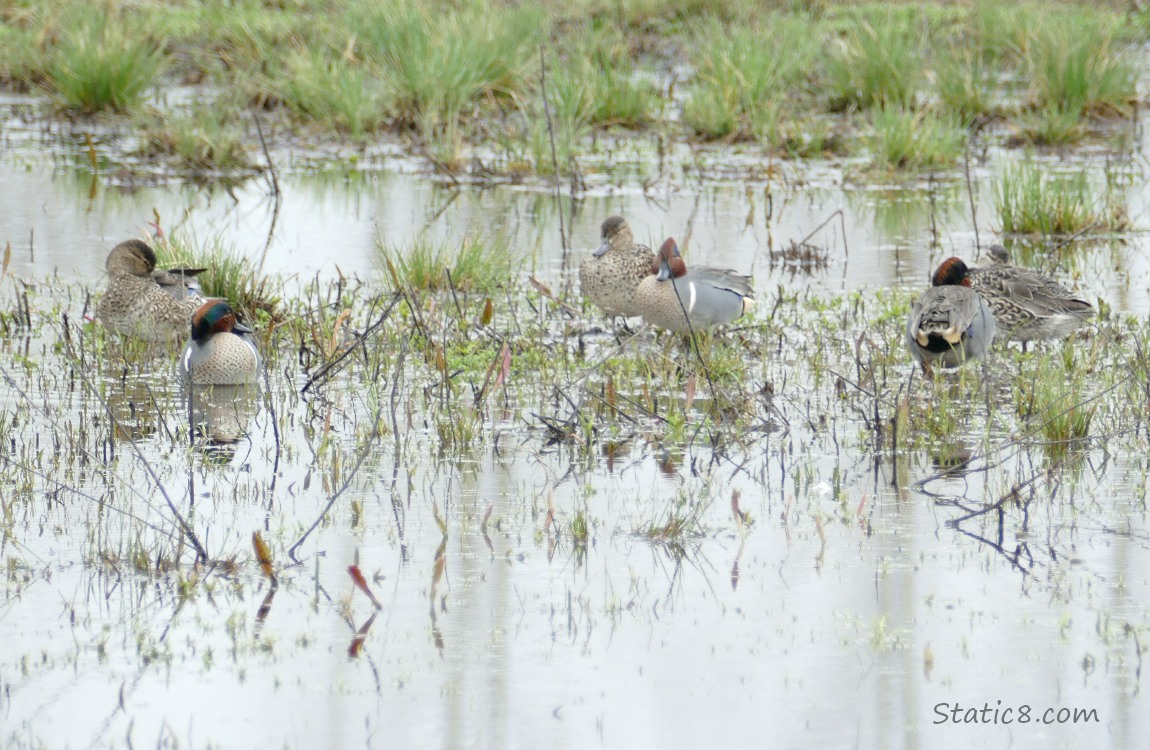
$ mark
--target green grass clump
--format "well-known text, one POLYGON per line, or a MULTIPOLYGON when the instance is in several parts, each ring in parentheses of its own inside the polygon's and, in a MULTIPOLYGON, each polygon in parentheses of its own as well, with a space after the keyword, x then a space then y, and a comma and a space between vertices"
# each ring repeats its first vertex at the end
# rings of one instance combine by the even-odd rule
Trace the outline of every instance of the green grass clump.
POLYGON ((1068 342, 1060 354, 1044 355, 1036 362, 1033 377, 1019 378, 1014 390, 1016 412, 1035 426, 1049 445, 1048 452, 1057 457, 1061 457, 1088 436, 1097 405, 1088 398, 1084 371, 1093 367, 1093 362, 1085 363, 1078 362, 1075 348, 1068 342))
POLYGON ((996 111, 994 78, 995 69, 985 61, 979 51, 963 44, 955 43, 946 48, 935 62, 935 85, 939 100, 946 109, 958 115, 967 123, 988 115, 996 111))
POLYGON ((261 0, 207 0, 203 2, 150 3, 137 5, 137 10, 147 16, 146 27, 153 38, 163 39, 168 47, 179 50, 179 66, 229 78, 234 74, 253 76, 265 75, 282 61, 285 52, 299 48, 303 39, 318 49, 331 39, 346 42, 334 29, 338 17, 318 5, 304 2, 272 3, 261 0))
POLYGON ((164 155, 175 157, 181 168, 195 172, 233 173, 252 169, 253 165, 248 156, 250 137, 229 117, 228 110, 214 106, 194 106, 187 112, 169 116, 156 112, 150 114, 140 122, 143 133, 141 153, 147 156, 164 155))
POLYGON ((467 235, 460 241, 437 241, 422 235, 405 247, 380 242, 382 258, 392 281, 402 286, 418 290, 437 291, 450 289, 453 284, 455 290, 489 292, 505 285, 511 281, 514 271, 510 248, 505 241, 498 241, 467 235))
POLYGON ((971 34, 971 45, 983 62, 1000 64, 1009 67, 1020 64, 1029 48, 1033 30, 1039 23, 1044 9, 1024 3, 979 0, 972 9, 969 18, 969 26, 971 34))
POLYGON ((0 82, 22 87, 35 78, 38 61, 35 51, 36 47, 34 34, 28 30, 16 28, 0 22, 0 82))
POLYGON ((937 114, 929 110, 914 111, 893 107, 883 107, 871 111, 871 123, 873 131, 870 142, 874 163, 878 166, 891 169, 913 170, 954 164, 963 152, 967 132, 955 115, 937 114))
POLYGON ((1055 174, 1037 164, 1026 162, 1005 168, 995 186, 993 197, 1004 233, 1016 234, 1067 235, 1094 229, 1101 231, 1117 231, 1127 228, 1129 222, 1127 214, 1112 189, 1108 189, 1100 198, 1096 198, 1086 172, 1082 171, 1070 174, 1055 174))
POLYGON ((156 239, 153 244, 157 257, 157 268, 201 268, 208 269, 196 277, 206 297, 217 297, 225 299, 251 321, 261 321, 275 316, 280 300, 271 287, 271 279, 261 273, 254 260, 218 238, 204 244, 184 233, 156 239))
POLYGON ((364 42, 363 56, 378 60, 394 97, 394 112, 399 119, 416 126, 427 141, 458 126, 460 120, 482 97, 508 95, 522 90, 544 28, 541 12, 532 7, 514 8, 485 4, 434 7, 414 0, 399 0, 370 11, 359 11, 348 21, 364 42))
POLYGON ((917 14, 889 10, 884 15, 872 19, 860 13, 852 16, 841 37, 837 39, 826 60, 827 85, 830 92, 829 106, 835 112, 853 107, 861 109, 884 106, 913 108, 924 69, 923 52, 924 44, 917 14))
POLYGON ((1124 116, 1130 113, 1137 98, 1135 69, 1116 37, 1117 25, 1084 10, 1079 13, 1054 15, 1039 26, 1026 57, 1032 98, 1036 107, 1053 107, 1063 111, 1096 116, 1124 116))
POLYGON ((654 84, 638 76, 626 37, 611 27, 597 27, 588 25, 580 30, 571 32, 564 46, 566 54, 562 62, 553 69, 547 82, 549 98, 556 111, 573 119, 583 119, 592 125, 639 127, 649 122, 658 98, 654 84))
POLYGON ((381 127, 386 120, 387 110, 385 93, 378 84, 378 76, 363 66, 355 66, 342 59, 316 51, 301 51, 287 57, 283 71, 269 82, 270 87, 286 106, 302 120, 315 122, 327 129, 346 133, 356 139, 360 139, 381 127))
POLYGON ((741 137, 777 142, 779 118, 785 99, 795 97, 795 90, 804 79, 817 51, 818 35, 807 16, 778 14, 758 26, 731 28, 713 20, 703 26, 694 38, 692 58, 696 66, 696 75, 683 107, 682 120, 694 133, 707 138, 741 137))
POLYGON ((577 167, 576 161, 582 141, 590 132, 589 118, 586 110, 580 107, 579 102, 559 95, 557 99, 560 106, 550 111, 551 127, 550 132, 547 123, 547 115, 540 101, 522 101, 522 108, 512 120, 507 130, 496 137, 503 152, 507 155, 510 171, 521 171, 520 167, 525 167, 539 175, 569 174, 577 167), (554 139, 554 159, 552 151, 552 134, 554 139))
POLYGON ((107 110, 124 111, 138 103, 165 63, 165 55, 157 46, 130 33, 132 28, 116 21, 92 16, 81 21, 64 35, 60 42, 48 55, 46 66, 46 79, 49 87, 64 106, 87 114, 107 110))
POLYGON ((1079 142, 1086 136, 1087 130, 1081 116, 1081 112, 1076 109, 1067 109, 1056 104, 1052 104, 1023 112, 1018 117, 1020 134, 1026 141, 1035 145, 1050 146, 1060 146, 1079 142))

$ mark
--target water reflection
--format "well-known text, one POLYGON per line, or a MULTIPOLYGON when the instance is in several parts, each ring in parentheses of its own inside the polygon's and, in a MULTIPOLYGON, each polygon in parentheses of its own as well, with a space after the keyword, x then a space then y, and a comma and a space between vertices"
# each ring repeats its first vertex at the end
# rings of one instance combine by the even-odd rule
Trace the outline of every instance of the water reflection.
POLYGON ((216 456, 226 455, 229 459, 234 453, 234 444, 247 434, 247 426, 257 413, 259 406, 259 387, 255 384, 237 385, 213 385, 189 387, 190 413, 194 434, 203 439, 203 450, 216 456))

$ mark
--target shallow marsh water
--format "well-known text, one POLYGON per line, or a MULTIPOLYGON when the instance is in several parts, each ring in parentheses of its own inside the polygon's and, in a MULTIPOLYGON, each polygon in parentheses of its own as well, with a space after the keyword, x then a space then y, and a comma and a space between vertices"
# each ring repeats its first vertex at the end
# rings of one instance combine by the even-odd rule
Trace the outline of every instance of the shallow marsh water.
MULTIPOLYGON (((28 147, 6 154, 0 224, 12 249, 3 309, 14 310, 26 280, 34 285, 32 330, 11 326, 3 340, 4 592, 0 610, 0 742, 5 746, 559 747, 836 746, 873 747, 1132 747, 1150 732, 1141 656, 1150 635, 1150 536, 1146 514, 1146 406, 1122 390, 1100 400, 1086 448, 1066 458, 1016 412, 1013 391, 1040 354, 1004 353, 987 369, 931 384, 910 375, 899 312, 940 257, 972 254, 975 234, 961 172, 931 183, 868 185, 857 164, 782 162, 771 175, 753 153, 704 152, 707 177, 690 176, 686 152, 645 192, 642 175, 595 174, 565 224, 571 250, 564 256, 555 202, 547 184, 452 188, 404 163, 344 180, 289 173, 264 272, 285 277, 285 296, 315 294, 342 273, 382 286, 376 239, 403 244, 423 232, 452 237, 471 231, 508 236, 523 265, 494 326, 501 331, 542 330, 556 355, 546 372, 600 429, 592 443, 555 441, 536 416, 568 418, 572 405, 516 360, 502 392, 479 409, 477 435, 445 449, 442 436, 484 378, 471 374, 449 395, 436 368, 389 337, 397 351, 360 358, 305 397, 295 341, 281 339, 257 410, 238 444, 189 449, 181 394, 171 381, 172 353, 127 351, 75 322, 114 242, 146 231, 152 219, 260 255, 273 216, 266 185, 255 179, 229 193, 168 183, 131 189, 77 172, 28 147), (730 334, 748 380, 705 385, 681 432, 669 428, 686 388, 675 367, 662 365, 648 408, 634 421, 604 416, 603 377, 577 381, 616 345, 594 313, 572 323, 524 283, 529 273, 557 291, 575 286, 574 270, 608 213, 625 213, 642 239, 680 238, 690 260, 754 271, 762 300, 749 329, 730 334), (1030 711, 1031 723, 939 723, 941 704, 1030 711), (811 272, 770 258, 842 209, 844 213, 810 238, 827 259, 811 272), (216 564, 193 568, 194 553, 178 545, 160 485, 193 526, 216 564), (250 549, 254 530, 270 543, 280 584, 273 596, 250 549), (888 423, 903 407, 926 437, 892 447, 888 423), (743 414, 745 428, 735 432, 705 417, 704 396, 743 414), (1096 710, 1097 721, 1042 725, 1046 708, 1096 710), (348 487, 291 563, 287 551, 346 482, 348 487), (1024 504, 952 522, 1009 495, 1015 486, 1024 504), (347 575, 357 564, 383 606, 377 611, 347 575), (683 533, 655 533, 686 518, 683 533)), ((1058 272, 1115 309, 1105 336, 1150 312, 1150 266, 1142 233, 1080 242, 1058 254, 1058 272)), ((1079 358, 1096 357, 1100 392, 1135 356, 1123 347, 1099 346, 1100 335, 1076 343, 1079 358)), ((989 186, 1007 151, 974 169, 982 244, 995 237, 989 186)), ((1145 227, 1146 184, 1133 155, 1126 203, 1136 226, 1145 227)), ((690 355, 644 336, 630 346, 639 360, 690 355)), ((447 301, 424 312, 448 336, 452 305, 447 301)), ((620 393, 639 400, 643 390, 619 374, 620 393)), ((483 299, 462 301, 474 319, 483 299)), ((1100 170, 1105 156, 1080 157, 1100 170)))

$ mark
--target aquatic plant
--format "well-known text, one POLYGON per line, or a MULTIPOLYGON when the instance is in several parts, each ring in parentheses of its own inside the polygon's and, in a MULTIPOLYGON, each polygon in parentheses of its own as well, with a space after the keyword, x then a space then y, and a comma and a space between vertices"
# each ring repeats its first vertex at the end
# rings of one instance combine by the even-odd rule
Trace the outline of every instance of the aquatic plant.
POLYGON ((345 132, 355 139, 361 139, 385 123, 390 102, 379 82, 379 74, 363 65, 354 65, 341 58, 313 50, 303 50, 286 56, 283 68, 269 77, 268 86, 285 105, 303 121, 317 122, 323 129, 345 132))
POLYGON ((491 4, 434 7, 411 0, 403 0, 370 9, 366 6, 353 10, 348 22, 358 30, 365 48, 363 54, 378 65, 393 96, 393 112, 398 118, 417 127, 427 140, 437 131, 457 125, 461 116, 483 96, 505 96, 523 89, 525 75, 534 57, 543 27, 541 12, 531 7, 513 8, 491 4))
POLYGON ((437 240, 425 235, 417 237, 405 246, 379 241, 379 249, 391 281, 421 291, 432 291, 453 289, 459 291, 490 291, 507 284, 512 277, 514 265, 510 248, 505 240, 485 238, 469 233, 459 240, 437 240))
POLYGON ((139 118, 143 143, 139 150, 146 156, 173 156, 179 169, 194 172, 232 173, 252 169, 253 165, 248 156, 250 137, 234 120, 230 110, 219 106, 193 105, 188 111, 177 113, 149 112, 139 118))
POLYGON ((946 114, 937 114, 930 110, 912 111, 896 107, 879 107, 870 112, 872 132, 870 139, 871 152, 876 165, 890 169, 913 170, 953 164, 962 155, 967 133, 957 116, 946 114))
POLYGON ((851 108, 894 107, 913 108, 923 75, 923 41, 917 15, 900 9, 889 9, 873 16, 860 12, 848 17, 843 33, 836 40, 825 60, 829 105, 833 112, 851 108))
POLYGON ((1088 11, 1069 14, 1054 14, 1040 23, 1026 54, 1027 74, 1034 106, 1097 116, 1124 116, 1130 112, 1137 97, 1135 70, 1129 56, 1122 50, 1116 37, 1116 26, 1107 19, 1103 20, 1088 11))
POLYGON ((268 319, 276 314, 280 303, 279 293, 275 289, 276 280, 262 273, 256 260, 217 236, 204 241, 186 233, 178 232, 170 236, 154 238, 152 245, 157 254, 158 268, 205 268, 204 272, 196 277, 203 289, 205 296, 223 298, 251 321, 268 319))
POLYGON ((1019 131, 1023 139, 1032 144, 1044 146, 1060 146, 1078 142, 1086 136, 1087 132, 1080 110, 1073 108, 1066 108, 1053 103, 1023 111, 1017 116, 1019 131))
POLYGON ((141 39, 129 33, 129 28, 118 22, 95 14, 79 18, 47 56, 45 72, 48 86, 63 106, 86 113, 92 113, 104 110, 126 110, 138 103, 165 63, 166 56, 158 46, 145 38, 141 39))
POLYGON ((561 48, 562 58, 551 57, 549 77, 546 83, 550 102, 558 119, 570 122, 581 122, 601 126, 620 125, 628 127, 639 127, 649 122, 658 100, 658 93, 653 83, 638 74, 625 37, 612 27, 587 24, 578 29, 569 31, 561 48))
POLYGON ((985 61, 979 51, 964 44, 950 43, 934 60, 935 86, 941 104, 948 110, 958 115, 967 123, 993 113, 997 108, 995 93, 995 69, 985 61))
POLYGON ((778 121, 785 102, 798 96, 797 88, 805 80, 810 64, 817 53, 817 32, 807 16, 776 14, 751 27, 729 27, 714 19, 708 21, 693 36, 691 58, 695 66, 695 75, 683 106, 682 121, 697 134, 711 139, 734 136, 765 141, 774 144, 778 142, 778 121))
POLYGON ((1096 229, 1100 231, 1120 230, 1128 225, 1127 215, 1114 190, 1108 190, 1098 198, 1084 169, 1069 174, 1052 172, 1047 166, 1028 161, 1004 168, 994 186, 993 199, 1004 232, 1022 234, 1065 235, 1096 229))

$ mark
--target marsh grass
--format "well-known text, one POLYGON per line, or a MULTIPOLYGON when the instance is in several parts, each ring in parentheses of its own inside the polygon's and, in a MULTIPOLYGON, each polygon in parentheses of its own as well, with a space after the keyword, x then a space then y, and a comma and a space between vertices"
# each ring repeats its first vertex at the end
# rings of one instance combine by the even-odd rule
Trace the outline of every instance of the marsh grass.
POLYGON ((692 57, 696 66, 696 75, 683 106, 682 121, 697 134, 706 138, 740 137, 765 141, 777 146, 779 117, 786 100, 797 98, 817 52, 818 32, 806 16, 777 14, 752 27, 729 27, 716 20, 710 20, 694 35, 692 57))
POLYGON ((320 49, 333 40, 348 41, 336 30, 335 17, 325 8, 301 1, 283 7, 257 0, 230 0, 225 2, 141 4, 135 7, 152 37, 165 40, 167 45, 182 52, 172 64, 186 72, 198 71, 214 78, 228 78, 233 74, 266 75, 278 65, 283 65, 284 51, 298 49, 305 38, 320 49))
POLYGON ((403 246, 380 242, 379 247, 387 278, 404 286, 422 291, 445 291, 454 286, 456 291, 471 291, 490 292, 511 282, 515 268, 509 245, 505 240, 483 238, 469 233, 460 240, 452 241, 435 240, 424 235, 403 246))
POLYGON ((233 173, 251 170, 255 168, 249 157, 249 135, 228 115, 227 110, 218 105, 193 105, 190 110, 169 115, 155 111, 149 112, 140 117, 143 143, 139 151, 146 156, 171 156, 177 161, 179 169, 194 172, 233 173))
POLYGON ((875 165, 884 168, 910 171, 954 164, 963 153, 967 132, 956 115, 938 114, 930 110, 913 111, 899 108, 880 107, 870 112, 872 132, 870 144, 875 165))
POLYGON ((825 62, 830 109, 838 112, 851 108, 895 107, 914 108, 917 92, 923 79, 923 53, 925 44, 918 14, 900 9, 891 9, 883 13, 871 15, 856 13, 848 18, 841 36, 835 39, 825 62))
POLYGON ((268 85, 292 112, 303 121, 316 123, 324 129, 347 133, 354 139, 362 139, 385 124, 390 103, 384 90, 379 83, 379 75, 364 66, 348 63, 345 59, 320 52, 304 50, 286 57, 284 70, 272 76, 268 85))
MULTIPOLYGON (((1047 452, 1054 458, 1060 458, 1077 447, 1088 437, 1098 404, 1090 396, 1087 387, 1087 373, 1092 367, 1092 363, 1083 362, 1081 353, 1076 351, 1075 342, 1069 341, 1058 351, 1044 354, 1025 366, 1030 372, 1030 377, 1020 377, 1015 381, 1014 394, 1016 411, 1046 442, 1047 452)), ((1093 357, 1099 352, 1095 348, 1093 357)))
POLYGON ((1128 215, 1114 189, 1108 189, 1097 197, 1085 170, 1067 174, 1052 173, 1048 168, 1033 162, 1024 162, 1004 168, 994 187, 993 198, 1003 232, 1015 234, 1067 235, 1094 229, 1101 231, 1119 231, 1129 226, 1128 215))
POLYGON ((162 50, 149 40, 130 35, 131 27, 119 21, 92 14, 71 19, 73 23, 54 49, 46 55, 46 83, 64 106, 85 113, 92 113, 106 110, 125 111, 138 103, 164 66, 166 57, 162 50))
POLYGON ((972 8, 967 21, 971 36, 970 44, 982 61, 1009 67, 1021 65, 1030 47, 1033 30, 1038 24, 1044 10, 1033 4, 1025 3, 1003 2, 999 0, 978 0, 972 8))
POLYGON ((1122 49, 1116 37, 1116 26, 1107 19, 1100 19, 1095 15, 1084 11, 1079 13, 1057 14, 1040 23, 1025 57, 1034 107, 1077 113, 1081 116, 1124 116, 1130 113, 1137 96, 1135 71, 1128 54, 1122 49))
POLYGON ((263 274, 253 258, 218 237, 202 242, 190 235, 179 233, 171 236, 155 239, 153 246, 157 254, 158 268, 206 268, 205 272, 196 277, 202 287, 205 296, 224 298, 251 323, 263 323, 276 317, 280 302, 274 279, 263 274))
POLYGON ((1066 108, 1055 104, 1048 104, 1024 111, 1018 115, 1019 129, 1022 138, 1032 144, 1042 146, 1061 146, 1078 142, 1087 136, 1087 130, 1079 110, 1066 108))
POLYGON ((960 116, 965 124, 994 113, 998 108, 996 101, 996 69, 986 61, 980 51, 962 43, 950 43, 934 61, 935 87, 941 104, 948 110, 960 116))
MULTIPOLYGON (((682 492, 678 492, 673 500, 659 508, 638 532, 653 542, 684 547, 692 540, 705 535, 706 531, 703 519, 712 502, 711 498, 693 498, 682 492)), ((674 462, 671 457, 667 455, 667 462, 674 462)))
POLYGON ((618 126, 637 128, 649 123, 659 98, 655 85, 638 74, 625 37, 615 28, 589 25, 577 31, 569 32, 561 48, 563 57, 552 65, 548 87, 549 98, 557 114, 571 122, 582 121, 598 126, 618 126))
POLYGON ((373 9, 358 8, 348 22, 360 31, 367 55, 379 60, 393 99, 394 115, 418 129, 426 142, 458 125, 460 119, 484 97, 502 97, 521 91, 543 29, 542 13, 534 8, 513 8, 484 4, 435 8, 410 0, 403 0, 373 9))
POLYGON ((30 30, 5 23, 0 23, 0 82, 22 89, 27 89, 31 82, 43 78, 38 71, 40 64, 34 35, 30 30))

